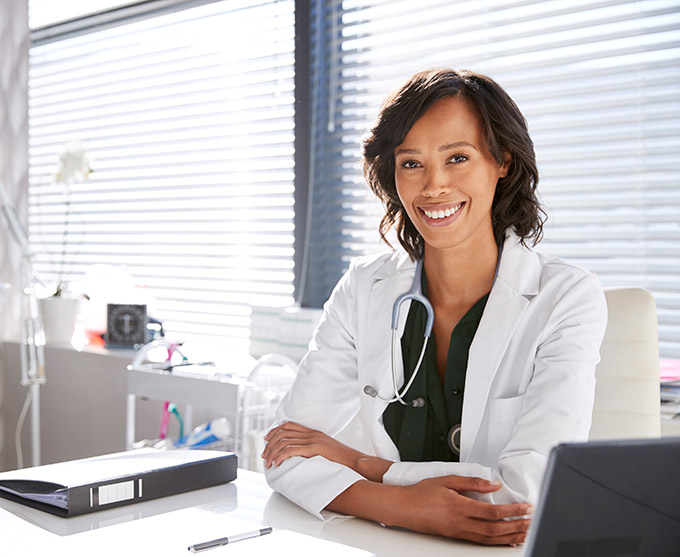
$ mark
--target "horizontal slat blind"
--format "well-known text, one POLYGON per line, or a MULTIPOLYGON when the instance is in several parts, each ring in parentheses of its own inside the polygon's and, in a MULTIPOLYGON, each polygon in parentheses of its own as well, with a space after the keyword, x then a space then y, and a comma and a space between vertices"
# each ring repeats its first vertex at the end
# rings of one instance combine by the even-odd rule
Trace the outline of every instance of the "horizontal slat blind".
POLYGON ((327 60, 315 77, 317 91, 331 86, 330 103, 319 103, 316 148, 320 154, 314 192, 324 223, 336 223, 328 236, 318 236, 317 258, 309 268, 316 269, 317 301, 324 297, 352 257, 377 249, 376 208, 358 167, 360 136, 371 124, 386 93, 413 72, 436 66, 472 69, 490 75, 509 91, 527 118, 536 147, 541 177, 539 189, 550 216, 539 250, 561 256, 596 272, 605 285, 639 285, 652 291, 658 304, 660 348, 663 357, 680 357, 680 135, 680 5, 672 0, 617 1, 567 0, 537 1, 456 1, 421 0, 416 10, 411 0, 317 2, 315 54, 327 60))
POLYGON ((286 306, 293 302, 294 94, 294 0, 225 0, 31 47, 30 54, 30 235, 36 254, 36 269, 48 281, 56 283, 62 270, 70 281, 82 279, 93 264, 125 265, 156 299, 156 316, 175 338, 247 342, 251 305, 286 306), (73 140, 85 146, 94 171, 88 180, 71 185, 69 196, 54 177, 61 151, 73 140), (67 225, 68 239, 64 250, 63 235, 67 225))

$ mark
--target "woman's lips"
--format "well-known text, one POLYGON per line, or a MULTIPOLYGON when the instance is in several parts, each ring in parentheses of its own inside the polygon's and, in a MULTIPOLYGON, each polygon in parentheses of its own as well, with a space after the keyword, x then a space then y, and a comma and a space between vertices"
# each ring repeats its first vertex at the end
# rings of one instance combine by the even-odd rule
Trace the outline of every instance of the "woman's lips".
POLYGON ((424 221, 431 226, 444 226, 456 220, 465 205, 465 201, 457 204, 445 207, 427 208, 421 207, 419 208, 421 213, 424 217, 424 221))

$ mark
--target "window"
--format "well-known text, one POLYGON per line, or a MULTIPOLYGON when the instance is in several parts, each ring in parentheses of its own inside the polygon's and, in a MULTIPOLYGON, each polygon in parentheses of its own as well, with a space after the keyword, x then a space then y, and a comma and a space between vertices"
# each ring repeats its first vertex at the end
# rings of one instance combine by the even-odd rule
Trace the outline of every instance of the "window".
POLYGON ((414 10, 411 0, 349 0, 330 2, 315 1, 312 36, 314 63, 316 175, 312 194, 316 210, 309 270, 310 304, 321 303, 353 256, 378 249, 377 223, 381 214, 362 180, 359 164, 361 135, 370 126, 386 93, 413 72, 434 66, 472 69, 490 75, 506 88, 525 114, 536 148, 541 177, 539 190, 550 216, 540 250, 564 257, 597 273, 604 285, 637 285, 649 289, 657 300, 661 356, 680 358, 680 140, 676 131, 680 128, 680 8, 677 2, 656 0, 630 1, 553 0, 532 2, 511 0, 493 2, 422 0, 414 10))
POLYGON ((162 320, 167 331, 185 340, 197 338, 247 345, 251 305, 286 306, 293 303, 294 235, 294 44, 295 12, 293 0, 193 2, 178 3, 165 1, 117 9, 95 16, 33 31, 30 53, 30 151, 30 238, 36 253, 36 269, 47 283, 82 280, 97 264, 124 266, 155 300, 150 314, 162 320), (55 181, 59 157, 74 141, 84 148, 94 170, 88 179, 66 186, 55 181), (160 5, 174 5, 172 11, 152 11, 160 5))
POLYGON ((680 358, 680 140, 676 131, 680 128, 680 6, 673 0, 540 0, 459 1, 412 0, 152 0, 34 31, 30 64, 30 231, 41 274, 53 282, 59 277, 56 261, 65 249, 67 279, 79 279, 93 263, 124 264, 156 296, 158 315, 172 333, 247 342, 250 305, 287 306, 295 301, 319 308, 354 256, 382 249, 376 229, 383 210, 362 181, 359 143, 387 92, 414 71, 436 66, 473 69, 490 75, 509 91, 525 114, 536 146, 541 178, 539 189, 550 216, 540 248, 594 270, 605 285, 638 285, 649 289, 657 300, 661 356, 680 358), (87 182, 72 185, 69 199, 52 179, 59 155, 70 140, 83 143, 96 171, 87 182), (310 78, 294 70, 296 40, 298 62, 309 54, 310 78), (310 117, 310 150, 295 148, 308 143, 298 123, 310 117), (64 245, 65 201, 70 204, 69 239, 64 245), (309 156, 309 191, 300 191, 306 169, 309 156))

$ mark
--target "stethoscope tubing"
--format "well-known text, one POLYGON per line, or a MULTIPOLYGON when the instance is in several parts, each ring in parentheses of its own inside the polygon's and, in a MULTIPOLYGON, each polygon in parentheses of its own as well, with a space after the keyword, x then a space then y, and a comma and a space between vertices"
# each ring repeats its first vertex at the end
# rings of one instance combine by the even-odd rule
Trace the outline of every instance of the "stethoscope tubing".
MULTIPOLYGON (((380 396, 375 388, 370 385, 365 385, 363 390, 365 394, 389 404, 399 401, 404 406, 422 407, 425 405, 425 401, 421 396, 407 403, 404 398, 414 381, 420 369, 432 331, 435 316, 433 308, 430 302, 422 293, 422 272, 425 258, 421 257, 416 263, 415 276, 410 290, 397 297, 393 306, 392 313, 391 328, 392 332, 391 339, 391 367, 394 396, 388 399, 380 396), (420 302, 425 308, 427 315, 423 345, 418 361, 408 382, 403 389, 399 390, 395 363, 396 341, 401 304, 407 300, 420 302)), ((498 276, 502 254, 503 244, 501 243, 498 249, 498 258, 492 286, 494 285, 498 276)))
POLYGON ((434 311, 432 305, 422 292, 422 270, 425 259, 421 258, 416 262, 415 277, 411 289, 398 297, 393 306, 391 328, 391 367, 394 396, 390 399, 381 397, 373 387, 369 385, 364 386, 364 392, 370 396, 389 404, 397 401, 406 406, 421 407, 425 405, 425 401, 421 396, 407 403, 403 398, 411 387, 419 371, 426 352, 428 342, 432 332, 434 320, 434 311), (395 362, 396 342, 400 309, 403 302, 408 300, 417 301, 423 305, 427 313, 423 345, 416 365, 407 384, 400 390, 398 386, 397 373, 395 362))
POLYGON ((402 303, 408 300, 420 302, 425 308, 427 313, 427 319, 425 329, 424 337, 429 338, 432 332, 434 320, 434 310, 429 300, 423 295, 422 288, 422 272, 425 259, 421 257, 416 263, 415 276, 411 289, 397 297, 393 306, 392 312, 391 329, 396 333, 398 326, 399 315, 402 303))

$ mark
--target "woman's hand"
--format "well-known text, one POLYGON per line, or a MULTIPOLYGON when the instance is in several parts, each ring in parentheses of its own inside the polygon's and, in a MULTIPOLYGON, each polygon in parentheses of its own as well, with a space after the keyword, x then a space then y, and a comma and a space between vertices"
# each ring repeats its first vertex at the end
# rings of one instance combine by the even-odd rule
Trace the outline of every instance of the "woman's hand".
POLYGON ((501 487, 500 482, 494 483, 480 478, 459 476, 446 476, 424 480, 407 488, 407 498, 412 501, 413 522, 421 532, 442 535, 448 537, 465 539, 485 544, 516 544, 524 542, 530 523, 530 519, 517 519, 516 517, 530 514, 534 511, 531 505, 524 503, 497 505, 478 501, 466 496, 463 492, 474 492, 487 493, 495 491, 501 487))
POLYGON ((369 456, 345 445, 326 434, 320 431, 311 429, 293 422, 286 422, 270 431, 264 438, 267 444, 261 456, 264 460, 264 467, 277 466, 290 457, 297 456, 308 458, 319 456, 348 467, 372 481, 381 482, 384 474, 392 463, 384 459, 369 456))
POLYGON ((468 540, 483 544, 514 545, 524 542, 531 521, 527 518, 515 518, 533 513, 533 507, 526 503, 499 505, 480 502, 463 495, 464 492, 493 492, 500 488, 500 482, 495 483, 479 478, 453 475, 427 479, 410 486, 379 485, 364 481, 356 482, 332 501, 327 509, 369 519, 391 526, 398 526, 424 533, 468 540))

